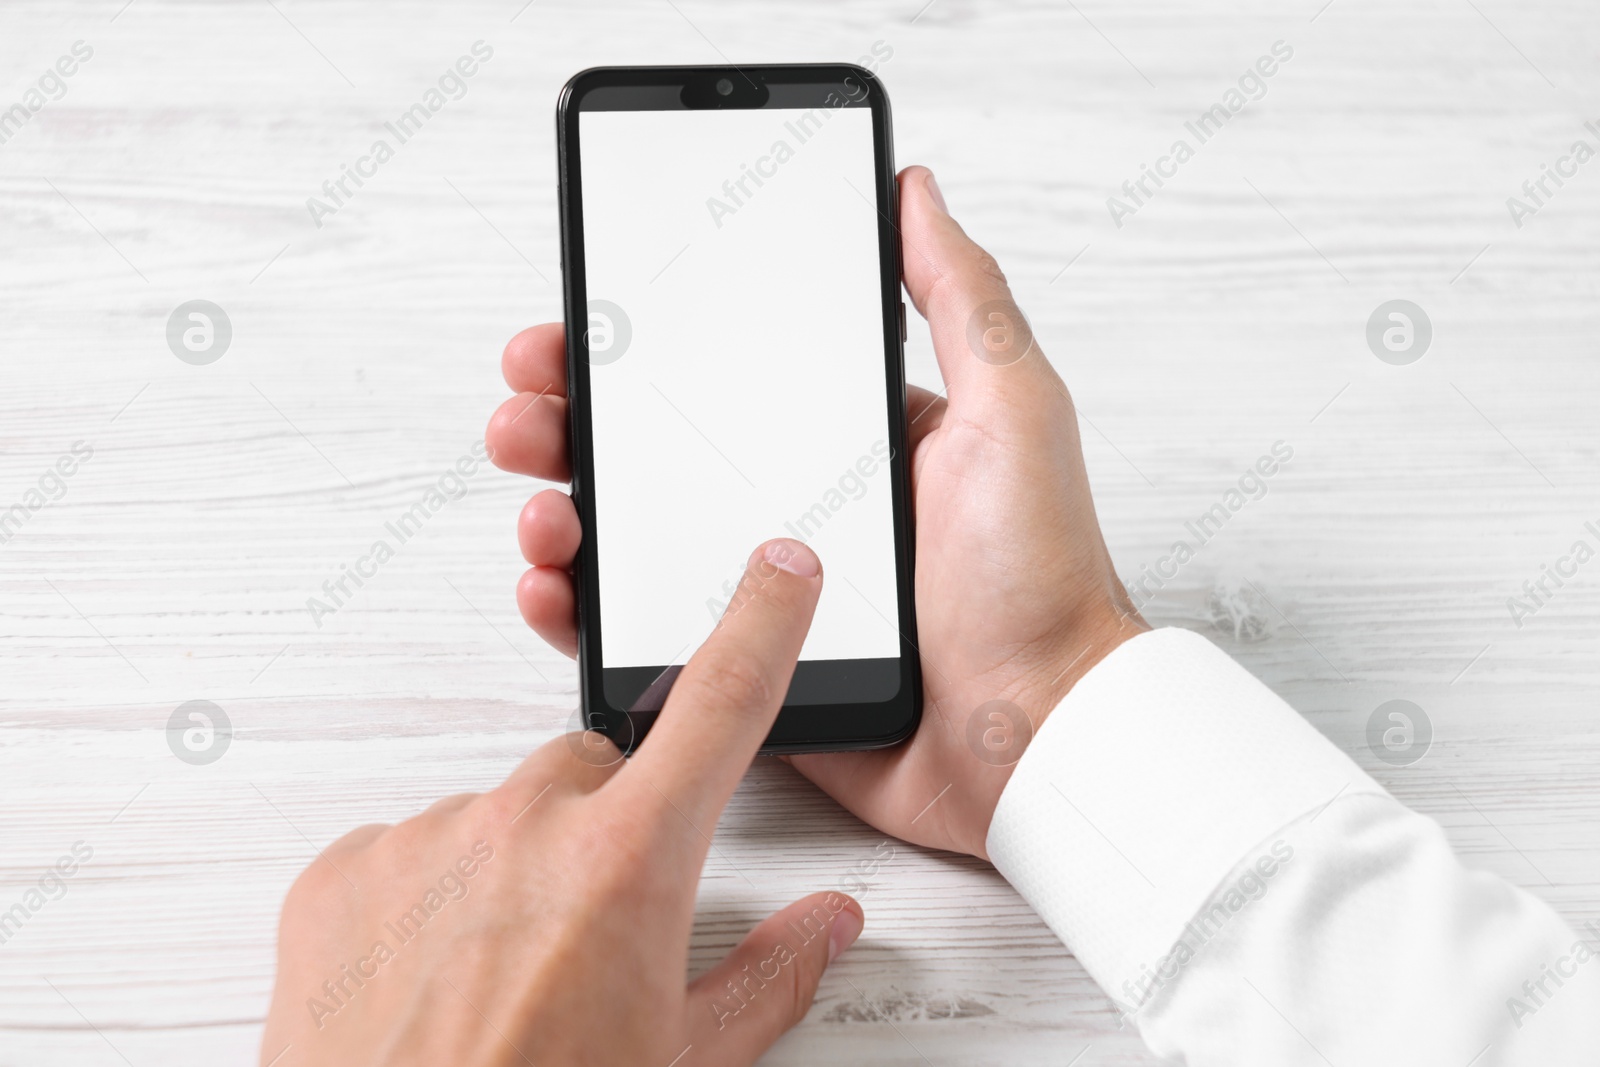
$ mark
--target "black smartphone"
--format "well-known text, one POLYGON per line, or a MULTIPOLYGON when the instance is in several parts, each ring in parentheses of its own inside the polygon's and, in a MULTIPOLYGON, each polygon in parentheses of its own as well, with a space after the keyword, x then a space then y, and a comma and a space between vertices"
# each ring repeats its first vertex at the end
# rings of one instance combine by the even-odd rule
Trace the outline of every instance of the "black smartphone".
POLYGON ((915 631, 897 200, 888 99, 879 80, 861 65, 748 66, 595 68, 576 75, 561 92, 557 116, 573 495, 584 534, 575 564, 581 693, 585 723, 629 750, 644 737, 684 662, 710 633, 737 590, 749 551, 767 539, 783 535, 808 543, 824 562, 824 590, 783 706, 763 752, 883 748, 909 737, 920 716, 921 686, 915 631))

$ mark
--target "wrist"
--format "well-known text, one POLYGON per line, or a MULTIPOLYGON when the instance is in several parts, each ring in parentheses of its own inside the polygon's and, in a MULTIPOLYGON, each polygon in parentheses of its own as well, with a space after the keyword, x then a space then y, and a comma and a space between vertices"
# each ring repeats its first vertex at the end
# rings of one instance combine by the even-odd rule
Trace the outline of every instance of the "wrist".
POLYGON ((1049 663, 1029 684, 1023 695, 1036 732, 1082 678, 1123 643, 1152 629, 1130 604, 1125 606, 1113 603, 1104 606, 1072 626, 1049 663))
POLYGON ((1010 732, 1010 743, 1001 750, 984 745, 982 727, 969 729, 969 746, 981 760, 996 765, 987 789, 976 840, 966 851, 980 858, 988 859, 986 844, 988 828, 1001 795, 1033 739, 1079 681, 1122 644, 1152 629, 1130 605, 1112 603, 1070 618, 1049 653, 1038 658, 1038 665, 1019 678, 1007 703, 1027 717, 1026 727, 1018 720, 1010 732))

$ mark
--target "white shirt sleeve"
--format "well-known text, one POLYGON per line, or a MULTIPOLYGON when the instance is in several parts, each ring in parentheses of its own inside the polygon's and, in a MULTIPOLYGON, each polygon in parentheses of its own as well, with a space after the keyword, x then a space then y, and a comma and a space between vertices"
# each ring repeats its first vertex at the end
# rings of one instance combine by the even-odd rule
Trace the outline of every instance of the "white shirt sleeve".
POLYGON ((1493 876, 1462 868, 1437 824, 1401 805, 1262 684, 1199 635, 1167 628, 1126 641, 1080 680, 1032 740, 999 801, 986 843, 991 859, 1125 1013, 1133 1017, 1152 1051, 1195 1067, 1373 1067, 1487 1067, 1504 1064, 1550 1067, 1600 1062, 1600 922, 1577 935, 1543 901, 1493 876))

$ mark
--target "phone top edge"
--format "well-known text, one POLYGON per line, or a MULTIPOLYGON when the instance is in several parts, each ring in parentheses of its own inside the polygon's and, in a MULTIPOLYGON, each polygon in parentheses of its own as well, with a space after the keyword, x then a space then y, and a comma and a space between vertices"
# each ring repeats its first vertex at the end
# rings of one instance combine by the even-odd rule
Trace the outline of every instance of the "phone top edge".
MULTIPOLYGON (((779 86, 847 84, 853 79, 862 82, 867 91, 858 97, 851 93, 838 107, 889 108, 889 94, 880 76, 856 62, 841 61, 828 63, 593 66, 576 72, 564 83, 558 95, 556 111, 559 122, 573 113, 625 110, 700 110, 704 108, 682 104, 674 106, 585 106, 586 99, 595 91, 618 90, 639 92, 686 87, 696 81, 718 75, 738 75, 748 81, 753 73, 765 83, 779 86)), ((772 106, 765 102, 753 105, 734 105, 741 108, 760 109, 772 106)))

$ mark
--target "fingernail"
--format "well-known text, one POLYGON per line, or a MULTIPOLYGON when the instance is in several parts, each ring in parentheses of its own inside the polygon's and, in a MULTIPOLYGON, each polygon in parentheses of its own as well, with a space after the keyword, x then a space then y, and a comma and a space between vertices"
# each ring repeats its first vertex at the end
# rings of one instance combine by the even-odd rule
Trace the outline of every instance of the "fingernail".
POLYGON ((820 574, 821 564, 815 553, 802 543, 789 539, 778 539, 766 544, 763 554, 763 560, 780 569, 803 578, 812 578, 820 574))
POLYGON ((828 962, 830 963, 841 953, 856 941, 863 929, 864 917, 852 907, 847 906, 835 917, 830 933, 828 962))
POLYGON ((941 211, 948 214, 948 208, 938 184, 931 170, 926 178, 926 186, 929 194, 941 211))

